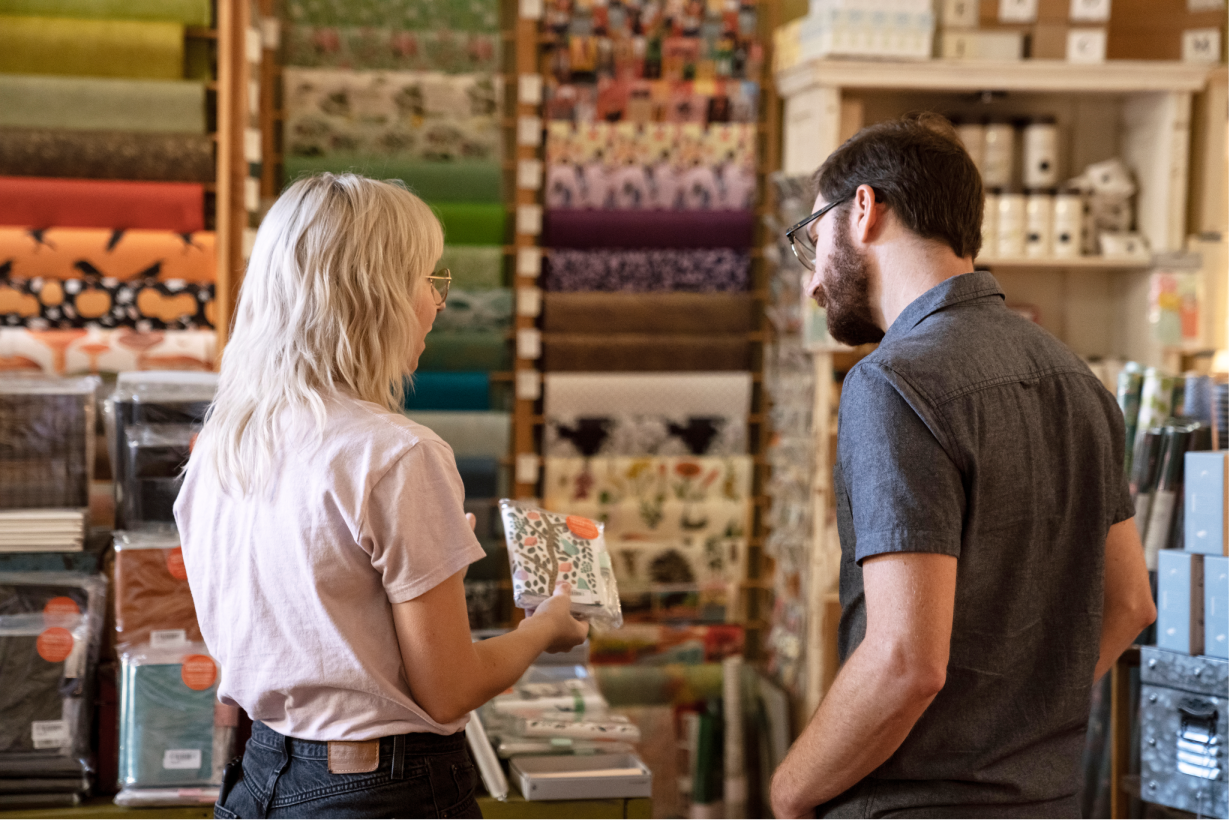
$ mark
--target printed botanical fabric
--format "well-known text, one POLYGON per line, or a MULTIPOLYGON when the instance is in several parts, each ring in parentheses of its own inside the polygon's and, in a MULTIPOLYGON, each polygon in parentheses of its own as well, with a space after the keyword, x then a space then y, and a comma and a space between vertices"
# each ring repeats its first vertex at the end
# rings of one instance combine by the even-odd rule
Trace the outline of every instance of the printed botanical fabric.
POLYGON ((549 208, 728 210, 744 210, 753 207, 756 189, 754 124, 729 124, 614 123, 596 122, 577 125, 567 122, 548 123, 545 205, 549 208))
POLYGON ((645 595, 700 594, 700 607, 711 606, 733 607, 737 602, 739 581, 746 575, 747 543, 746 539, 727 539, 712 537, 699 541, 623 541, 610 547, 615 574, 626 596, 645 595))
POLYGON ((441 29, 414 31, 387 27, 319 26, 292 24, 284 31, 286 65, 298 67, 414 71, 439 71, 452 74, 479 72, 493 73, 499 70, 499 34, 495 33, 441 29))
POLYGON ((290 156, 326 156, 332 153, 387 155, 434 161, 499 159, 501 137, 499 111, 502 89, 499 75, 401 71, 377 72, 324 69, 289 68, 284 71, 286 153, 290 156))
POLYGON ((499 7, 496 0, 288 0, 285 7, 285 16, 290 22, 323 26, 361 26, 366 27, 389 26, 400 29, 426 31, 445 29, 452 30, 499 32, 499 7))
POLYGON ((96 327, 71 329, 36 330, 0 327, 0 373, 41 373, 61 375, 116 373, 138 370, 178 370, 211 371, 215 362, 217 335, 213 330, 139 330, 128 328, 105 330, 96 327))
POLYGON ((544 473, 544 506, 555 511, 591 518, 605 523, 607 540, 614 547, 626 541, 676 541, 699 544, 709 537, 740 538, 748 530, 752 487, 753 463, 750 455, 721 458, 646 458, 624 457, 594 458, 546 458, 544 473))
POLYGON ((728 248, 674 250, 670 249, 602 249, 590 250, 555 248, 544 259, 544 288, 550 291, 618 291, 641 292, 670 291, 693 292, 733 292, 747 290, 749 281, 750 259, 747 253, 728 248))

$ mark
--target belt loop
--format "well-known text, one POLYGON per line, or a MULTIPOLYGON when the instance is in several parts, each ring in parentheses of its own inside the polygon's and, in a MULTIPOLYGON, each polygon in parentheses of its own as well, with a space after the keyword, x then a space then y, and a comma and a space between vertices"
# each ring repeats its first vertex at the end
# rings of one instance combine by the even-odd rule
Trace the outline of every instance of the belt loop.
POLYGON ((276 783, 289 764, 291 757, 291 738, 283 735, 282 759, 279 765, 271 774, 266 784, 265 797, 260 801, 261 817, 268 817, 270 806, 273 800, 276 783))
POLYGON ((393 749, 391 773, 391 777, 394 781, 403 779, 404 773, 405 736, 400 734, 393 737, 393 749))

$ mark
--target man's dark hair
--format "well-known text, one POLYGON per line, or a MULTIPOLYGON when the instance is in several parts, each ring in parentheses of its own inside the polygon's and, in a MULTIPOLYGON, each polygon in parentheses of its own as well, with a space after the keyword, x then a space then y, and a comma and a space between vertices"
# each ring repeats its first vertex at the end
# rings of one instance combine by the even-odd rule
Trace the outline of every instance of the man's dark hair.
POLYGON ((980 174, 950 123, 938 114, 924 113, 872 125, 858 132, 830 155, 813 177, 828 203, 851 197, 862 183, 873 187, 877 201, 886 203, 906 227, 923 238, 942 241, 960 257, 976 257, 980 249, 983 208, 983 192, 980 174))

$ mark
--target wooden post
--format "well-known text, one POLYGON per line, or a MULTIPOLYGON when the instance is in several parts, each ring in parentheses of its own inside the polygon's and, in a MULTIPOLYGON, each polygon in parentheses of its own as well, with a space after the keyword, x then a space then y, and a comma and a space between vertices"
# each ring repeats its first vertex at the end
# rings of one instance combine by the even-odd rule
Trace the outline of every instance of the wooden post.
POLYGON ((245 48, 249 12, 246 0, 217 0, 217 90, 216 197, 217 278, 215 295, 218 362, 227 340, 242 272, 243 256, 243 233, 248 221, 244 203, 244 180, 247 176, 244 143, 247 120, 247 85, 248 71, 245 48))

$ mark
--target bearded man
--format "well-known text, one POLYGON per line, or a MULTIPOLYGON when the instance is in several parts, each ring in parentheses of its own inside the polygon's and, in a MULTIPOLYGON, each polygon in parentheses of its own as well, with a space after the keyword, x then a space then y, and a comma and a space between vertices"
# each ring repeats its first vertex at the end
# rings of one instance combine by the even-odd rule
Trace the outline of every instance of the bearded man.
POLYGON ((984 198, 979 174, 948 122, 925 114, 868 127, 841 146, 818 171, 815 213, 788 233, 799 259, 815 270, 808 291, 827 311, 830 332, 839 342, 881 344, 846 375, 841 398, 834 483, 841 546, 839 652, 844 663, 827 695, 773 778, 771 797, 776 817, 1079 817, 1080 763, 1093 685, 1156 615, 1123 470, 1124 424, 1116 403, 1081 360, 1050 334, 1004 307, 1004 294, 990 273, 975 270, 984 198))

